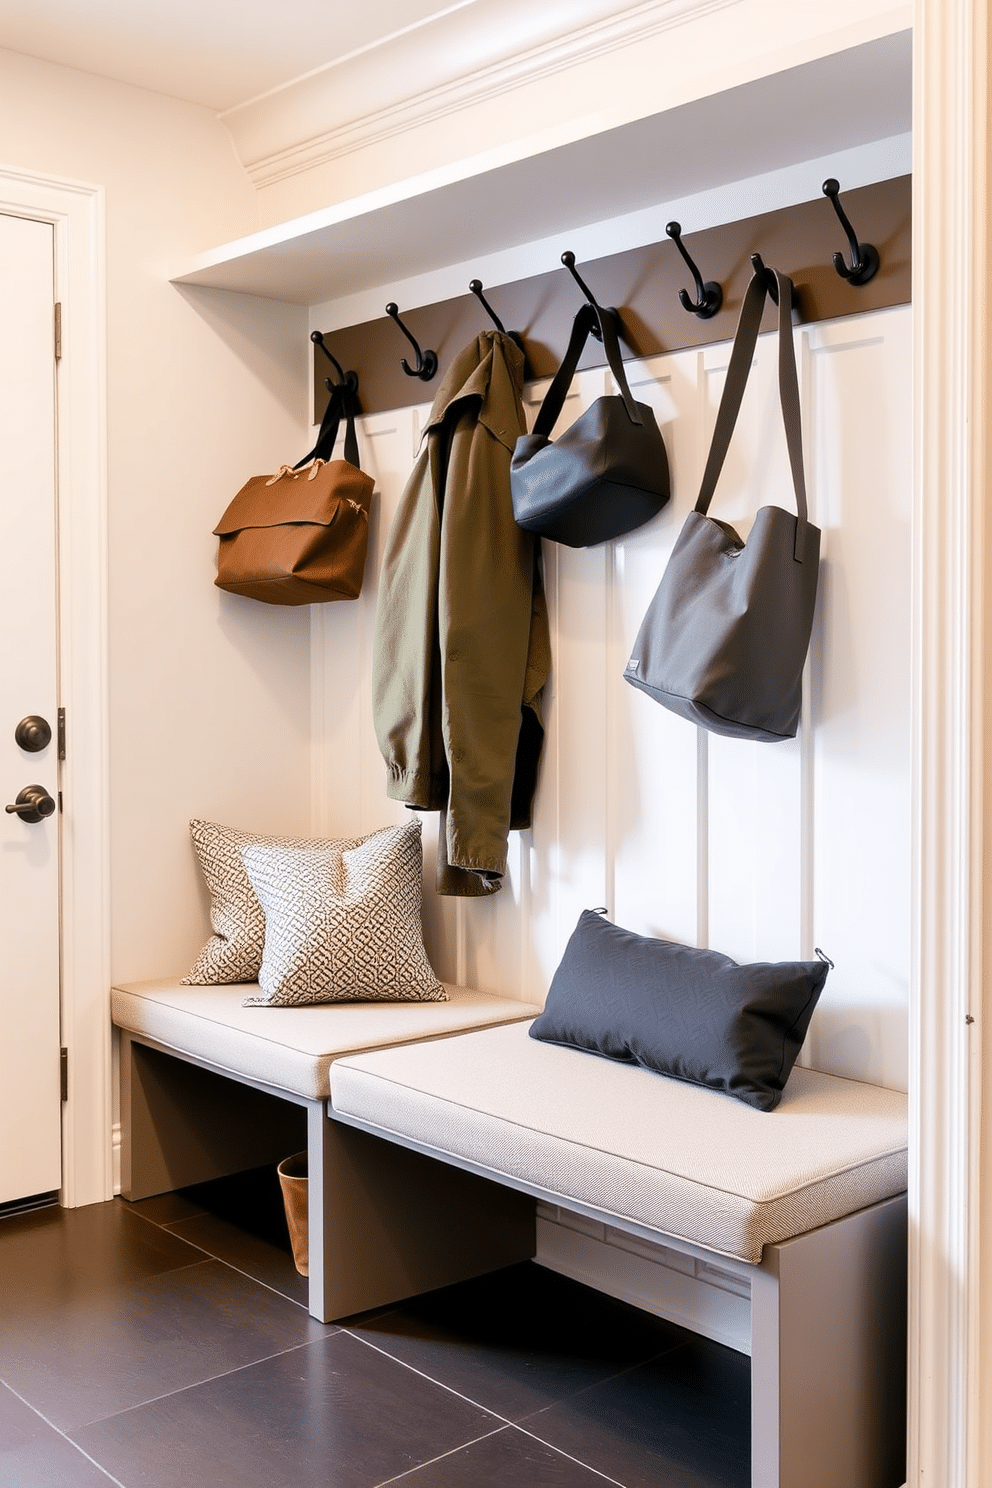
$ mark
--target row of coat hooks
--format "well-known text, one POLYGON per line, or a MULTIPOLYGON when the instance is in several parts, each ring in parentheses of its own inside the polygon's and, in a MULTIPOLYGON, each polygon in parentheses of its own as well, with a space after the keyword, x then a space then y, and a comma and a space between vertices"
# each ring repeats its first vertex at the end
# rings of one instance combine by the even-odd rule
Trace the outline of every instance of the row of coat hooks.
MULTIPOLYGON (((878 250, 870 243, 860 241, 840 201, 840 184, 835 178, 829 178, 822 184, 822 192, 831 202, 847 237, 851 256, 849 264, 841 251, 833 253, 833 264, 837 274, 853 286, 866 285, 881 267, 878 250)), ((715 316, 724 304, 722 284, 712 280, 705 280, 682 240, 682 226, 675 220, 666 225, 666 234, 675 244, 694 279, 694 297, 684 288, 678 291, 679 300, 686 311, 704 320, 715 316)), ((435 350, 422 350, 415 337, 402 320, 396 302, 385 305, 385 311, 412 346, 415 358, 413 366, 404 356, 400 363, 405 374, 425 382, 432 380, 438 371, 439 361, 435 350)), ((616 317, 618 312, 612 307, 601 307, 578 271, 573 253, 565 250, 560 259, 589 302, 600 312, 616 317)), ((523 340, 517 331, 507 332, 499 316, 486 299, 482 282, 473 278, 468 287, 484 308, 497 330, 510 336, 523 351, 523 340)), ((357 379, 355 372, 346 373, 328 348, 320 331, 313 331, 311 338, 330 361, 338 374, 339 382, 356 391, 357 379)), ((769 274, 769 290, 775 298, 774 277, 766 268, 759 253, 749 255, 755 272, 769 274)), ((599 340, 600 334, 597 326, 592 333, 599 340)), ((333 384, 326 379, 329 390, 333 384)))

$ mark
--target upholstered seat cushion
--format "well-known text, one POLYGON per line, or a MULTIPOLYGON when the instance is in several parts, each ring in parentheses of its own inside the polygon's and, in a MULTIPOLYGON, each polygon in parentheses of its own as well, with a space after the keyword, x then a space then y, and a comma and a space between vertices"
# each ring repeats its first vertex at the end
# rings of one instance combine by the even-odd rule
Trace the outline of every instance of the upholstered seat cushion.
POLYGON ((336 1111, 435 1151, 533 1186, 555 1202, 578 1201, 613 1217, 752 1263, 759 1263, 764 1244, 786 1239, 905 1190, 907 1182, 907 1101, 899 1092, 796 1067, 775 1112, 759 1111, 717 1092, 572 1049, 530 1039, 526 1022, 445 1040, 343 1058, 331 1070, 331 1101, 336 1111))
POLYGON ((230 1072, 314 1099, 326 1099, 329 1093, 329 1067, 340 1054, 444 1036, 518 1019, 530 1019, 539 1010, 533 1005, 456 986, 446 986, 449 1001, 424 1003, 384 1002, 292 1007, 244 1007, 243 999, 258 989, 256 985, 184 986, 176 979, 124 984, 112 990, 112 1020, 117 1027, 230 1072))

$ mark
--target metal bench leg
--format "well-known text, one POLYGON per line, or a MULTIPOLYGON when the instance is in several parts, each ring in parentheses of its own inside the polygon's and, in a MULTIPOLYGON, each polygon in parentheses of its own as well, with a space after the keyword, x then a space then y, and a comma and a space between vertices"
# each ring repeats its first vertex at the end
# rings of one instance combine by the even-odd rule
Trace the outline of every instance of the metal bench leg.
POLYGON ((122 1030, 120 1044, 121 1070, 121 1192, 126 1199, 135 1200, 221 1177, 275 1161, 300 1149, 304 1142, 305 1118, 301 1107, 173 1055, 148 1047, 122 1030))
POLYGON ((752 1280, 752 1488, 899 1488, 905 1481, 906 1398, 906 1198, 898 1196, 788 1241, 767 1247, 752 1280))
POLYGON ((309 1313, 325 1322, 384 1305, 532 1257, 536 1248, 534 1199, 330 1119, 323 1104, 312 1103, 308 1115, 309 1227, 309 1313))

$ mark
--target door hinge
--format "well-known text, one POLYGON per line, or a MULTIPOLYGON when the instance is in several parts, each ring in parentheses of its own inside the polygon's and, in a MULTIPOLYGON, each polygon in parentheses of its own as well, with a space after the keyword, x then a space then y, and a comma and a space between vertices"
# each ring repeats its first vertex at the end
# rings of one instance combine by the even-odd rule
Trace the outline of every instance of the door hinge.
POLYGON ((60 761, 66 760, 66 711, 64 707, 60 707, 57 711, 57 756, 60 761))
POLYGON ((68 1098, 68 1051, 67 1047, 60 1048, 60 1094, 62 1102, 66 1102, 68 1098))
POLYGON ((54 351, 56 360, 62 359, 62 307, 60 302, 56 302, 54 308, 54 351))

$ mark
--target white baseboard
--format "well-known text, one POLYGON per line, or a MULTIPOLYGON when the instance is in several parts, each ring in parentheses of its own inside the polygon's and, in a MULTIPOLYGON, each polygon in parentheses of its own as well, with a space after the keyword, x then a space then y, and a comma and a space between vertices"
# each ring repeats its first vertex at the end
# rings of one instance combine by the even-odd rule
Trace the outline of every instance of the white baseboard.
POLYGON ((664 1246, 647 1242, 552 1205, 538 1203, 536 1262, 747 1355, 750 1351, 750 1290, 746 1281, 713 1263, 694 1259, 664 1246))
POLYGON ((113 1194, 116 1196, 120 1195, 121 1189, 121 1124, 119 1120, 112 1125, 112 1160, 113 1194))

